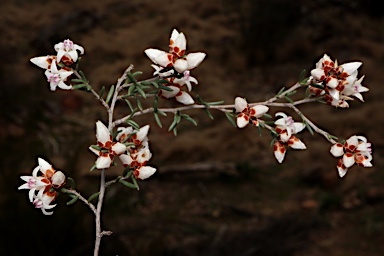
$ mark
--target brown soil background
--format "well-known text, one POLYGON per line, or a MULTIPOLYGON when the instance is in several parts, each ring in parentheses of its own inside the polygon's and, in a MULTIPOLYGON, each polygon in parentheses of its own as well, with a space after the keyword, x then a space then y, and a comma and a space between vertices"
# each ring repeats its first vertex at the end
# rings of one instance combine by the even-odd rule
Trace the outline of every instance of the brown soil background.
MULTIPOLYGON (((142 53, 148 47, 166 49, 171 30, 175 27, 187 35, 189 52, 205 51, 208 58, 192 73, 199 81, 193 92, 207 101, 223 100, 232 105, 235 96, 242 96, 253 102, 269 99, 283 86, 294 85, 302 69, 310 70, 324 53, 328 53, 340 63, 359 60, 364 62, 359 74, 366 75, 364 83, 371 90, 364 95, 366 103, 352 102, 350 109, 337 109, 319 104, 303 106, 301 110, 322 128, 341 138, 346 138, 356 133, 366 135, 374 145, 374 167, 369 170, 354 166, 343 180, 339 179, 335 167, 337 160, 329 154, 329 143, 319 135, 312 136, 307 130, 300 137, 307 145, 307 150, 301 152, 289 150, 283 165, 276 163, 269 145, 270 137, 266 131, 261 138, 255 128, 236 129, 219 113, 213 113, 215 120, 211 120, 202 112, 189 112, 200 124, 196 127, 185 121, 180 125, 178 137, 156 126, 151 115, 137 120, 140 125, 151 124, 150 140, 153 157, 151 164, 158 167, 158 173, 148 181, 141 182, 141 191, 132 191, 118 184, 108 189, 103 216, 104 228, 115 232, 102 241, 102 255, 348 255, 384 255, 384 234, 383 141, 384 22, 384 5, 381 1, 343 0, 303 1, 262 0, 248 1, 220 0, 204 1, 99 0, 91 1, 41 1, 3 0, 0 6, 1 105, 0 128, 1 157, 0 162, 1 202, 0 221, 2 237, 0 245, 2 255, 92 255, 94 226, 90 211, 80 203, 66 207, 66 195, 60 196, 53 216, 45 217, 28 203, 26 193, 16 190, 22 183, 18 176, 30 173, 36 162, 36 155, 43 156, 76 180, 78 189, 88 196, 97 191, 98 171, 88 172, 95 158, 87 149, 94 141, 94 122, 107 119, 105 113, 91 95, 83 92, 50 91, 41 70, 28 63, 31 57, 54 53, 53 45, 69 37, 87 50, 80 66, 96 90, 114 83, 130 63, 143 72, 142 79, 151 77, 150 61, 142 53)), ((119 174, 120 169, 110 170, 109 179, 119 174)), ((126 106, 121 105, 117 117, 127 112, 126 106)), ((272 108, 271 114, 281 110, 272 108)))

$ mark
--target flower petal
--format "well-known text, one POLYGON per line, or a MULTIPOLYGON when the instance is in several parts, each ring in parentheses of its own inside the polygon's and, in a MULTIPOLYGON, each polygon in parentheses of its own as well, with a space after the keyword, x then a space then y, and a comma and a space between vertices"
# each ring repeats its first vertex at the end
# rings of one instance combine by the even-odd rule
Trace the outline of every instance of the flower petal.
POLYGON ((177 101, 185 105, 189 105, 194 104, 194 101, 192 97, 187 93, 183 91, 181 91, 181 95, 178 95, 175 97, 177 101))
POLYGON ((104 169, 109 168, 112 162, 112 159, 108 156, 110 155, 102 155, 101 157, 100 155, 96 161, 96 168, 99 169, 104 169))
POLYGON ((156 169, 152 167, 148 166, 144 166, 140 168, 135 173, 135 175, 136 177, 142 180, 146 179, 153 175, 156 171, 156 169))
POLYGON ((252 116, 258 117, 261 117, 262 116, 266 113, 268 112, 269 108, 269 107, 262 105, 258 105, 254 106, 250 109, 254 109, 256 113, 252 116))
POLYGON ((355 158, 353 154, 348 152, 344 154, 342 159, 343 163, 343 165, 347 168, 351 167, 355 162, 355 158))
POLYGON ((207 54, 200 52, 196 52, 198 53, 189 53, 186 57, 188 65, 187 68, 189 70, 191 70, 197 67, 204 59, 206 55, 207 54))
POLYGON ((244 114, 245 113, 240 113, 237 118, 237 127, 239 128, 243 128, 249 124, 249 117, 244 114))
POLYGON ((168 65, 172 63, 171 60, 172 55, 168 53, 157 49, 148 49, 144 51, 146 52, 145 53, 154 63, 159 65, 163 67, 167 67, 168 65))
POLYGON ((244 98, 238 97, 236 97, 235 100, 235 109, 237 113, 241 112, 248 107, 248 103, 247 102, 244 98))
POLYGON ((96 124, 96 135, 97 141, 105 145, 105 143, 111 141, 112 139, 110 133, 108 129, 101 121, 97 121, 96 124))
POLYGON ((278 162, 281 163, 283 162, 285 156, 286 150, 285 146, 277 140, 276 140, 274 144, 274 155, 278 162))
POLYGON ((188 65, 187 60, 181 59, 177 59, 174 64, 175 65, 173 65, 176 71, 180 73, 182 73, 186 71, 187 69, 188 71, 188 65))
POLYGON ((341 157, 344 153, 344 149, 343 145, 339 143, 336 143, 331 147, 330 152, 331 154, 336 157, 341 157))
POLYGON ((119 142, 115 142, 111 148, 112 151, 114 155, 119 155, 125 153, 127 149, 127 147, 123 144, 119 142))

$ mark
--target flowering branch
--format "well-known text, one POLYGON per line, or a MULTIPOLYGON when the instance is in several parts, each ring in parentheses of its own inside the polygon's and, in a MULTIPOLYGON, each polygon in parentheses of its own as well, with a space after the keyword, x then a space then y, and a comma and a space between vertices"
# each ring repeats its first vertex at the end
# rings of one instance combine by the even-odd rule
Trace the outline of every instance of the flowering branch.
POLYGON ((355 164, 365 167, 371 167, 372 154, 371 145, 365 137, 353 135, 345 141, 338 142, 336 137, 321 129, 302 113, 297 106, 308 103, 322 102, 334 107, 341 108, 349 107, 348 102, 353 96, 363 102, 362 93, 369 90, 361 84, 364 76, 357 78, 361 62, 353 62, 340 65, 325 54, 316 64, 309 77, 305 78, 304 70, 297 83, 287 89, 283 87, 274 97, 262 102, 248 103, 245 98, 236 97, 234 104, 224 105, 222 101, 212 102, 205 102, 198 96, 194 97, 190 93, 198 81, 191 74, 191 70, 199 66, 206 56, 204 52, 199 52, 186 54, 186 36, 173 29, 169 43, 169 51, 148 48, 145 53, 154 64, 152 66, 155 70, 151 78, 140 81, 136 78, 141 72, 131 73, 133 65, 129 66, 117 81, 116 85, 112 85, 104 97, 105 86, 98 94, 92 87, 79 67, 80 54, 84 54, 84 48, 67 39, 53 47, 58 54, 32 58, 31 62, 45 70, 45 75, 53 92, 58 88, 65 90, 83 90, 92 93, 95 97, 106 109, 108 120, 107 126, 100 121, 96 122, 96 143, 88 148, 98 157, 90 171, 100 170, 100 182, 99 191, 95 193, 87 200, 74 188, 74 182, 61 171, 57 171, 46 161, 38 157, 38 166, 33 169, 32 176, 20 176, 24 183, 18 189, 29 189, 29 201, 37 208, 40 208, 45 215, 54 214, 50 210, 56 207, 53 203, 60 192, 67 194, 73 199, 66 204, 72 204, 79 199, 91 209, 95 216, 95 239, 94 256, 98 256, 102 237, 113 233, 102 229, 102 210, 106 188, 114 184, 119 183, 131 189, 139 189, 138 181, 147 179, 156 172, 156 168, 146 165, 152 156, 149 146, 148 134, 150 129, 149 125, 141 126, 134 121, 135 117, 152 113, 159 127, 163 127, 160 116, 166 116, 168 112, 175 116, 168 130, 177 135, 177 126, 183 118, 196 125, 197 121, 183 112, 193 109, 202 109, 213 119, 209 110, 220 110, 236 128, 244 128, 249 125, 256 127, 259 131, 263 128, 269 130, 272 137, 273 154, 279 163, 283 162, 288 148, 299 150, 306 150, 306 146, 296 135, 306 128, 313 134, 315 132, 323 136, 332 144, 330 152, 333 156, 338 157, 337 170, 340 177, 344 177, 351 166, 355 164), (115 162, 115 158, 119 158, 125 168, 122 174, 106 183, 106 172, 115 162), (272 107, 281 107, 290 109, 301 117, 301 122, 295 122, 292 117, 283 112, 276 112, 274 121, 265 121, 272 118, 268 113, 272 107), (129 105, 130 113, 118 119, 114 119, 114 111, 118 100, 124 101, 129 105), (160 99, 176 101, 184 106, 169 108, 160 107, 160 99), (305 98, 296 100, 290 98, 301 89, 306 89, 305 98), (153 106, 143 109, 141 100, 151 100, 153 106), (97 197, 98 199, 96 207, 90 202, 97 197), (63 188, 68 183, 71 188, 63 188))

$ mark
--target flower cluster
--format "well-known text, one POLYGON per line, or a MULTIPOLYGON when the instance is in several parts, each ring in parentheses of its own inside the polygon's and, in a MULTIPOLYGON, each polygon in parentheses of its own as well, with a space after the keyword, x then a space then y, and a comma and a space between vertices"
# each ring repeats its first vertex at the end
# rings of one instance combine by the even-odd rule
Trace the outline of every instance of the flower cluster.
POLYGON ((306 149, 305 144, 299 139, 294 135, 302 131, 305 127, 304 123, 294 122, 291 116, 287 116, 284 112, 279 112, 274 115, 279 118, 275 121, 276 128, 275 126, 275 130, 278 135, 273 145, 274 149, 274 153, 275 157, 279 163, 282 163, 284 159, 286 151, 286 147, 288 146, 294 149, 302 149, 300 150, 306 149))
POLYGON ((54 213, 52 212, 45 211, 54 208, 57 204, 52 204, 58 194, 57 190, 61 188, 66 182, 66 178, 64 174, 60 171, 56 171, 51 165, 42 158, 38 158, 38 165, 33 171, 31 176, 21 176, 20 178, 26 182, 17 189, 29 189, 29 200, 33 203, 36 208, 40 208, 45 215, 50 215, 54 213))
POLYGON ((367 167, 372 167, 371 161, 372 157, 371 153, 372 153, 371 145, 364 136, 359 136, 353 135, 343 143, 345 144, 337 143, 332 146, 330 150, 331 154, 336 157, 340 157, 337 165, 337 169, 340 177, 344 177, 347 173, 348 169, 356 163, 360 166, 367 167))
POLYGON ((149 149, 148 139, 147 135, 149 130, 149 125, 142 126, 138 131, 134 131, 132 127, 125 127, 127 128, 119 127, 118 130, 119 132, 117 136, 117 140, 121 142, 128 142, 133 146, 129 146, 126 153, 119 156, 120 159, 124 166, 125 167, 130 167, 133 171, 135 177, 141 180, 146 179, 153 175, 156 171, 154 167, 146 166, 146 163, 151 159, 152 155, 149 149))
POLYGON ((346 100, 352 100, 351 95, 362 101, 364 101, 361 93, 370 90, 361 84, 364 76, 358 79, 358 68, 363 64, 360 62, 352 62, 343 64, 339 66, 337 63, 330 59, 328 55, 325 54, 316 64, 316 68, 311 71, 311 84, 310 88, 312 92, 317 95, 324 95, 327 104, 337 107, 345 108, 350 107, 346 100))
POLYGON ((55 45, 54 48, 58 55, 51 55, 39 57, 35 57, 30 60, 31 62, 41 68, 45 69, 45 75, 52 91, 55 91, 57 87, 66 90, 72 89, 71 85, 66 84, 73 72, 70 66, 74 63, 78 61, 78 50, 81 54, 85 53, 83 47, 73 43, 71 40, 67 39, 62 42, 55 45))
POLYGON ((115 156, 119 156, 120 159, 125 167, 130 167, 133 171, 135 177, 142 180, 148 178, 157 171, 154 167, 145 166, 148 160, 149 161, 152 155, 149 149, 147 134, 149 130, 149 124, 135 131, 132 127, 120 127, 117 129, 118 133, 116 137, 116 141, 114 141, 107 127, 99 120, 96 124, 96 129, 97 145, 90 146, 89 149, 98 156, 95 165, 96 169, 106 169, 110 167, 113 162, 115 156))
POLYGON ((193 98, 187 92, 182 90, 185 85, 190 92, 192 89, 192 83, 198 84, 198 81, 190 75, 190 71, 198 66, 205 58, 206 54, 201 52, 185 54, 187 42, 184 34, 178 32, 175 28, 171 35, 169 47, 171 49, 167 52, 152 48, 145 50, 146 55, 157 65, 151 65, 155 69, 154 76, 158 76, 163 78, 169 82, 164 84, 167 88, 167 90, 161 90, 160 95, 166 98, 174 98, 179 102, 186 105, 194 104, 193 98))

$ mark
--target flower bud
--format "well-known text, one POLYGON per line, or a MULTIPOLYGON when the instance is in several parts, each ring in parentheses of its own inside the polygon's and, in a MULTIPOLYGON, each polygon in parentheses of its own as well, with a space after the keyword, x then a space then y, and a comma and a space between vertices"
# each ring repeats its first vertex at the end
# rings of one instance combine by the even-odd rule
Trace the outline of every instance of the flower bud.
POLYGON ((52 177, 52 183, 53 187, 57 188, 61 187, 65 184, 66 180, 66 178, 64 174, 60 171, 56 171, 52 177))

